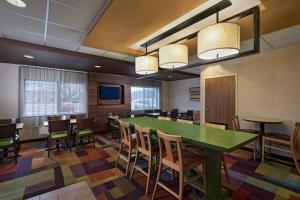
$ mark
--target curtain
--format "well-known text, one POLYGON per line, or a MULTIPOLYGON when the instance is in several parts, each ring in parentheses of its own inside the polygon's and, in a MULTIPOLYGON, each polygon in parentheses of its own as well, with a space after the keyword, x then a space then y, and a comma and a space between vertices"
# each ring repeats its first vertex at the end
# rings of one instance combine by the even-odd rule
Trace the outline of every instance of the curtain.
POLYGON ((20 117, 25 126, 28 127, 42 126, 48 115, 58 115, 81 114, 87 112, 87 73, 78 72, 63 70, 44 68, 36 67, 22 66, 20 69, 20 117))
POLYGON ((138 110, 149 110, 160 109, 160 88, 156 87, 131 87, 131 110, 135 111, 138 110))

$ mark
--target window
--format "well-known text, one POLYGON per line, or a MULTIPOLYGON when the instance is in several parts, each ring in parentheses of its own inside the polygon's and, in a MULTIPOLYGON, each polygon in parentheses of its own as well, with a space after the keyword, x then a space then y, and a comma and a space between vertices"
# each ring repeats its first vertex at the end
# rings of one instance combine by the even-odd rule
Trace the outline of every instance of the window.
POLYGON ((160 109, 160 89, 155 87, 156 88, 150 87, 131 87, 131 110, 145 110, 160 109))
POLYGON ((63 83, 52 81, 45 81, 25 80, 24 98, 25 102, 24 109, 24 116, 35 116, 56 115, 76 113, 86 113, 86 104, 85 97, 86 99, 85 88, 85 84, 77 83, 63 83))

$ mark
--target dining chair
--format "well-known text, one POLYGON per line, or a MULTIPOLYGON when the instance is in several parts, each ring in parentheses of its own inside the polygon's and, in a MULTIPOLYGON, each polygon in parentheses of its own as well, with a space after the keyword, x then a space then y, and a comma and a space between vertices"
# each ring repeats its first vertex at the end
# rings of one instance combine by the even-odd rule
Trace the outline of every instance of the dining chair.
MULTIPOLYGON (((156 194, 157 189, 158 185, 178 199, 183 199, 183 191, 184 185, 189 184, 197 180, 202 177, 204 179, 203 184, 205 181, 205 159, 204 157, 185 150, 181 149, 182 137, 180 136, 171 135, 164 133, 157 129, 157 133, 159 144, 159 166, 155 185, 153 194, 152 199, 154 199, 156 194), (179 189, 178 193, 175 192, 161 181, 160 180, 163 169, 163 165, 179 173, 179 189), (190 170, 197 170, 201 166, 203 170, 202 172, 195 175, 188 179, 184 180, 184 173, 190 170)), ((205 192, 205 184, 204 187, 197 187, 200 191, 205 192)))
POLYGON ((145 195, 148 195, 150 180, 151 180, 151 176, 152 168, 155 166, 154 163, 157 157, 158 150, 158 146, 153 143, 152 141, 150 128, 145 128, 135 125, 135 128, 137 136, 136 139, 137 143, 136 148, 136 154, 131 173, 130 178, 131 181, 135 169, 144 174, 147 178, 146 186, 145 195), (144 160, 148 160, 148 164, 147 171, 143 170, 144 169, 137 165, 137 160, 139 160, 143 158, 144 160), (143 157, 147 157, 146 159, 143 157))
POLYGON ((14 157, 15 163, 16 164, 17 164, 18 152, 19 148, 18 147, 18 140, 16 137, 16 124, 4 124, 0 125, 0 148, 3 149, 1 152, 3 155, 4 158, 9 152, 13 152, 14 154, 13 159, 14 157), (12 148, 12 150, 9 149, 12 148))
POLYGON ((120 145, 119 149, 115 166, 117 167, 120 158, 123 160, 127 163, 126 168, 126 175, 128 175, 130 163, 131 163, 132 156, 134 156, 134 148, 136 144, 136 134, 132 134, 130 126, 130 124, 125 122, 119 121, 120 129, 120 145))
MULTIPOLYGON (((255 134, 260 134, 260 131, 253 129, 241 129, 240 127, 239 118, 238 116, 234 116, 232 120, 232 129, 235 131, 245 132, 255 134)), ((253 160, 256 160, 256 154, 258 153, 256 149, 257 141, 256 139, 254 142, 253 140, 253 160)))
POLYGON ((262 137, 262 162, 264 162, 264 160, 265 148, 274 149, 278 151, 280 151, 291 154, 298 173, 300 176, 300 167, 299 160, 300 162, 299 142, 300 122, 297 122, 290 136, 285 134, 272 132, 264 134, 262 137), (272 146, 272 142, 273 142, 277 145, 276 146, 272 146))
POLYGON ((64 143, 64 147, 67 148, 68 146, 71 152, 71 146, 69 143, 70 133, 71 129, 70 125, 70 121, 69 119, 67 120, 48 120, 49 124, 48 128, 49 132, 48 143, 48 157, 50 157, 50 151, 54 149, 53 147, 52 149, 53 141, 56 145, 57 150, 59 150, 59 145, 62 143, 64 143))
POLYGON ((200 111, 193 111, 193 118, 194 124, 200 124, 200 111))
POLYGON ((193 121, 194 119, 194 111, 192 110, 187 110, 187 120, 189 120, 193 121))
POLYGON ((47 116, 47 120, 50 121, 57 121, 62 119, 62 117, 60 116, 47 116))
POLYGON ((188 124, 192 125, 193 123, 193 121, 181 119, 177 119, 176 122, 179 123, 188 124))
POLYGON ((164 117, 160 116, 159 115, 158 120, 165 121, 171 121, 171 118, 169 117, 164 117))
POLYGON ((93 128, 94 119, 92 118, 85 118, 83 119, 77 119, 77 129, 75 133, 76 134, 75 138, 75 142, 76 150, 77 150, 78 143, 80 140, 81 139, 86 138, 88 139, 88 143, 91 143, 90 139, 91 140, 92 138, 92 142, 95 149, 95 140, 93 128))
POLYGON ((178 117, 178 113, 179 115, 178 109, 172 109, 170 115, 171 118, 173 119, 177 119, 178 117))

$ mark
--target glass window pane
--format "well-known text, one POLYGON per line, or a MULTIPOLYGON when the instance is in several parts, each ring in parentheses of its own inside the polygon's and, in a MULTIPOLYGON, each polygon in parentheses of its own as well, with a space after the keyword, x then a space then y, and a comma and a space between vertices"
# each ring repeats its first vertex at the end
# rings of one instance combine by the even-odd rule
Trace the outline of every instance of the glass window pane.
POLYGON ((160 95, 159 88, 137 87, 131 87, 131 110, 147 110, 160 109, 160 104, 159 99, 160 101, 160 95))

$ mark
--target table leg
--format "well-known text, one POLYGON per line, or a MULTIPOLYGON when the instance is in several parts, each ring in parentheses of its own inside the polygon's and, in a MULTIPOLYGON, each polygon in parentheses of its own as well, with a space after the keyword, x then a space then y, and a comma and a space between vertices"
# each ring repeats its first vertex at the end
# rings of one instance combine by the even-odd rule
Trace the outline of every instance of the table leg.
POLYGON ((265 123, 260 123, 260 130, 259 141, 260 153, 260 157, 262 160, 262 136, 264 135, 265 131, 265 123))
POLYGON ((221 152, 210 149, 205 149, 206 163, 206 186, 205 184, 206 189, 206 193, 204 199, 211 200, 218 200, 223 199, 221 189, 222 191, 221 176, 221 152))

